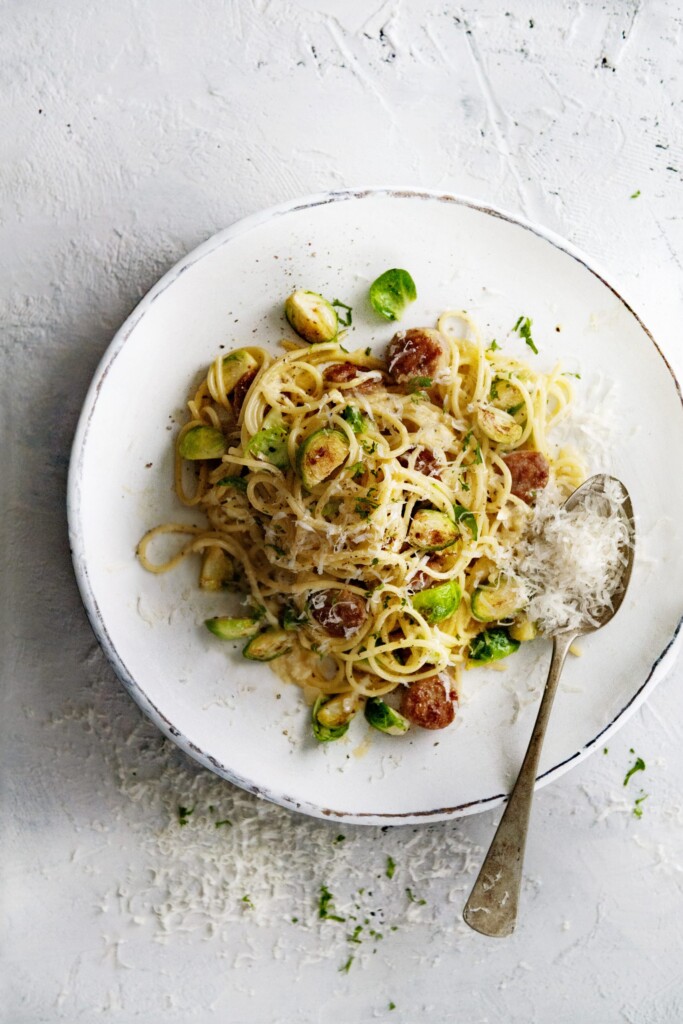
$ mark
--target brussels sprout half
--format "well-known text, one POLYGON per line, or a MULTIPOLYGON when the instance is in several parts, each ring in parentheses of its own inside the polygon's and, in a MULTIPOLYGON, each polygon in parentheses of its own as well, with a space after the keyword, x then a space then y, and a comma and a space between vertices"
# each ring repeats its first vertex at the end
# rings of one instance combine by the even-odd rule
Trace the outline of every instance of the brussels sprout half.
POLYGON ((205 621, 206 628, 221 640, 234 640, 252 636, 258 632, 260 627, 259 620, 252 618, 239 618, 215 617, 205 621))
POLYGON ((258 367, 257 361, 245 349, 238 349, 223 357, 222 362, 222 373, 223 383, 226 393, 232 391, 242 376, 258 367))
POLYGON ((262 428, 251 439, 246 447, 245 453, 254 458, 269 462, 282 470, 286 470, 289 465, 289 461, 287 445, 288 430, 286 425, 275 410, 271 409, 264 419, 262 428))
POLYGON ((315 738, 321 742, 333 741, 340 738, 347 732, 350 722, 357 712, 359 705, 359 698, 354 694, 343 694, 334 696, 322 695, 317 698, 312 709, 312 727, 315 738))
POLYGON ((284 309, 286 317, 291 326, 298 335, 306 341, 312 344, 330 341, 336 337, 339 327, 337 312, 331 304, 318 293, 299 289, 287 298, 284 309))
POLYGON ((410 721, 382 700, 375 697, 371 697, 366 700, 364 715, 367 721, 373 728, 390 735, 403 735, 410 727, 410 721))
POLYGON ((222 431, 214 427, 198 425, 189 429, 182 437, 179 444, 179 454, 184 458, 189 460, 212 459, 219 459, 227 450, 227 441, 222 431))
POLYGON ((454 579, 413 594, 411 600, 413 607, 423 615, 427 622, 433 625, 443 621, 457 611, 462 595, 461 587, 458 581, 454 579))
POLYGON ((471 661, 480 664, 485 664, 502 659, 518 650, 520 642, 512 638, 507 629, 501 627, 481 632, 469 642, 469 657, 471 661))
POLYGON ((417 296, 416 286, 411 276, 406 270, 395 268, 383 272, 370 286, 369 295, 370 304, 378 315, 389 321, 394 321, 400 318, 407 305, 416 300, 417 296))
POLYGON ((436 551, 444 549, 452 545, 459 538, 460 534, 457 524, 446 514, 437 510, 421 509, 414 514, 407 537, 408 542, 415 548, 426 551, 436 551))
POLYGON ((273 660, 290 652, 292 648, 292 639, 288 632, 283 629, 271 627, 252 638, 243 649, 243 656, 249 660, 264 662, 273 660))
POLYGON ((304 487, 310 491, 317 484, 326 478, 346 460, 350 448, 347 436, 339 430, 327 428, 322 428, 315 431, 304 440, 300 446, 297 453, 296 465, 304 487))
POLYGON ((199 580, 199 585, 202 590, 217 591, 230 585, 235 580, 235 569, 232 559, 221 547, 213 546, 205 549, 203 554, 199 580))
POLYGON ((509 414, 501 409, 490 406, 482 406, 477 409, 477 421, 482 432, 490 439, 498 443, 509 445, 516 443, 522 436, 524 427, 509 414))

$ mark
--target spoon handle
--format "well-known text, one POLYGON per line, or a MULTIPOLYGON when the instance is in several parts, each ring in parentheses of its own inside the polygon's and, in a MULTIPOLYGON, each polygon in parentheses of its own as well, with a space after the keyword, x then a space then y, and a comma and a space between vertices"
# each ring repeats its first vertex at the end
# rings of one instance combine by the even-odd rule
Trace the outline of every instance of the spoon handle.
POLYGON ((489 936, 503 937, 512 933, 516 922, 524 856, 530 813, 540 754, 554 697, 568 650, 575 638, 576 633, 563 633, 554 637, 552 658, 548 676, 531 738, 516 782, 498 827, 463 912, 464 921, 476 931, 489 936))

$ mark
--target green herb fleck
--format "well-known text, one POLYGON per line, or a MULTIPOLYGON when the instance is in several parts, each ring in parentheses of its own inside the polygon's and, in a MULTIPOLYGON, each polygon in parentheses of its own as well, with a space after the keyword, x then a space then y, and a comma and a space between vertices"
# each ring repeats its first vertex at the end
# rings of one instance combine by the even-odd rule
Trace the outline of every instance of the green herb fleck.
POLYGON ((608 754, 608 749, 606 746, 603 750, 603 754, 606 755, 608 754))
POLYGON ((363 432, 365 428, 365 423, 364 418, 360 411, 355 406, 347 405, 343 411, 342 416, 345 421, 350 425, 355 434, 359 434, 363 432))
POLYGON ((386 876, 390 879, 392 879, 394 875, 396 867, 396 863, 391 856, 388 856, 386 863, 386 876))
POLYGON ((324 885, 320 887, 320 894, 318 908, 318 915, 320 919, 332 920, 340 922, 344 922, 345 918, 332 912, 334 909, 333 902, 334 898, 327 887, 324 885))
POLYGON ((273 549, 277 557, 284 557, 286 554, 285 550, 277 545, 273 544, 265 544, 264 547, 273 549))
POLYGON ((224 826, 232 826, 233 822, 229 819, 224 819, 215 822, 215 827, 218 828, 224 826))
POLYGON ((495 351, 500 349, 500 347, 495 339, 494 338, 488 348, 489 351, 495 351))
POLYGON ((249 895, 245 894, 242 898, 241 902, 245 904, 246 907, 253 909, 254 905, 249 895))
POLYGON ((524 401, 521 402, 510 407, 506 410, 509 415, 513 416, 523 409, 525 405, 524 401))
POLYGON ((433 382, 432 378, 427 376, 416 376, 408 380, 406 386, 408 393, 413 394, 421 390, 432 387, 433 382))
POLYGON ((339 972, 348 974, 354 959, 352 954, 343 965, 339 968, 339 972))
POLYGON ((178 818, 180 826, 185 826, 188 822, 189 817, 191 816, 195 809, 195 807, 189 808, 182 806, 178 806, 178 818))
POLYGON ((392 1001, 390 1001, 388 1005, 388 1010, 391 1011, 395 1009, 396 1009, 396 1004, 392 1001))
POLYGON ((409 902, 422 906, 422 905, 426 905, 426 900, 422 898, 417 898, 413 893, 411 888, 406 888, 405 891, 408 898, 409 902))
POLYGON ((332 306, 346 311, 345 319, 341 314, 338 314, 338 320, 342 327, 347 327, 352 325, 352 307, 336 299, 331 304, 332 306))
POLYGON ((475 541, 478 537, 478 528, 476 518, 474 514, 456 502, 453 506, 454 518, 457 523, 464 523, 475 541))
POLYGON ((630 199, 635 199, 641 196, 641 192, 640 188, 630 195, 630 199))
POLYGON ((217 486, 229 486, 241 492, 246 492, 248 483, 247 479, 245 477, 235 476, 227 476, 222 478, 217 482, 217 486))
POLYGON ((347 936, 347 941, 352 943, 361 944, 362 941, 359 937, 363 927, 362 925, 357 925, 354 930, 353 934, 347 936))
POLYGON ((641 818, 643 813, 642 804, 648 797, 648 794, 644 794, 636 799, 634 806, 633 813, 637 818, 641 818))
POLYGON ((337 835, 334 841, 337 845, 338 844, 342 842, 346 840, 346 836, 340 834, 338 835, 337 835))
POLYGON ((295 924, 298 923, 299 919, 298 917, 292 917, 290 922, 295 924))
POLYGON ((359 517, 364 520, 368 519, 377 508, 379 503, 367 496, 356 498, 354 510, 359 517))
POLYGON ((500 381, 500 378, 495 378, 492 382, 489 394, 489 399, 494 400, 498 398, 498 385, 500 381))
POLYGON ((519 334, 519 335, 531 349, 535 354, 538 354, 538 350, 531 335, 531 329, 533 321, 528 317, 520 316, 512 330, 519 334))
MULTIPOLYGON (((642 758, 637 757, 634 764, 627 772, 624 779, 623 785, 626 786, 631 778, 636 772, 645 770, 646 765, 642 758)), ((634 753, 632 749, 630 753, 634 753)))
POLYGON ((365 349, 365 353, 366 357, 369 357, 371 355, 371 351, 372 351, 370 346, 369 346, 365 349))

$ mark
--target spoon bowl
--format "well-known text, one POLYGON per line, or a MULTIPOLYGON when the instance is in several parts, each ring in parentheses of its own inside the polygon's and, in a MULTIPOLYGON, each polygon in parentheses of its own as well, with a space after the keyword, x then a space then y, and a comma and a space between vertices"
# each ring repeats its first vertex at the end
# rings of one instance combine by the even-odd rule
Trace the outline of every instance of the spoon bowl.
POLYGON ((626 487, 616 478, 603 474, 592 477, 570 495, 563 507, 568 512, 589 504, 603 516, 620 515, 625 525, 628 541, 622 553, 621 573, 610 595, 610 601, 574 628, 556 631, 553 635, 553 652, 549 671, 533 731, 519 774, 494 837, 463 912, 464 921, 476 931, 489 936, 504 937, 513 932, 517 918, 524 854, 540 755, 554 698, 567 653, 577 637, 592 633, 606 625, 616 614, 624 599, 631 576, 635 549, 635 530, 632 503, 626 487))

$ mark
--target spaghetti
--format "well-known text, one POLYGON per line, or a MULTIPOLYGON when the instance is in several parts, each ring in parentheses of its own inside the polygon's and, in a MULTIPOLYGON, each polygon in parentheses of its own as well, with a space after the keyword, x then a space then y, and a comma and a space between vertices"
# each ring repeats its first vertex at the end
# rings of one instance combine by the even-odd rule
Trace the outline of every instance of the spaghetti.
POLYGON ((194 552, 221 565, 218 583, 247 593, 250 611, 243 636, 255 632, 278 674, 307 687, 311 695, 337 696, 355 709, 366 700, 413 691, 413 706, 404 698, 402 708, 413 723, 438 728, 415 706, 435 679, 451 703, 456 697, 460 672, 477 657, 477 639, 523 624, 523 598, 502 568, 529 518, 534 486, 554 485, 561 499, 584 480, 584 469, 571 450, 551 451, 548 434, 569 411, 572 384, 558 366, 547 375, 483 342, 474 321, 463 311, 446 311, 434 330, 414 329, 394 335, 385 360, 364 349, 346 353, 338 339, 313 345, 284 342, 286 352, 277 358, 263 348, 246 348, 217 358, 188 404, 189 418, 177 437, 175 479, 179 500, 206 513, 207 528, 168 523, 150 530, 139 543, 138 556, 145 569, 163 573, 194 552), (148 551, 158 535, 171 532, 190 536, 181 551, 164 563, 153 562, 148 551), (197 457, 189 441, 204 435, 218 441, 219 456, 197 457), (191 487, 188 480, 188 451, 197 471, 191 487))

